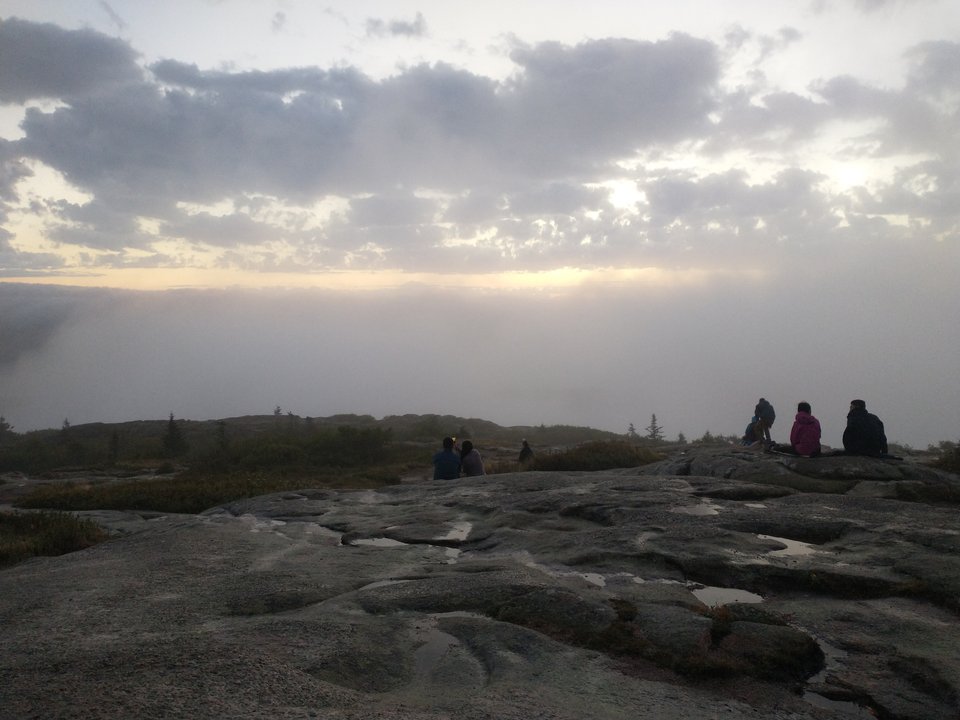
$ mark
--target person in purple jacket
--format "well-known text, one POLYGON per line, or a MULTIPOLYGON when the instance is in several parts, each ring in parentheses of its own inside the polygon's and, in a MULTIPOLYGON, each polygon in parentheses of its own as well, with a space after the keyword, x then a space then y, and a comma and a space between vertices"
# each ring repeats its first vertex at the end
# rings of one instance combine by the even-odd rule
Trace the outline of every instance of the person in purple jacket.
POLYGON ((790 451, 798 455, 810 457, 820 455, 821 451, 821 427, 819 422, 811 413, 811 405, 806 402, 798 402, 797 411, 790 435, 790 451))

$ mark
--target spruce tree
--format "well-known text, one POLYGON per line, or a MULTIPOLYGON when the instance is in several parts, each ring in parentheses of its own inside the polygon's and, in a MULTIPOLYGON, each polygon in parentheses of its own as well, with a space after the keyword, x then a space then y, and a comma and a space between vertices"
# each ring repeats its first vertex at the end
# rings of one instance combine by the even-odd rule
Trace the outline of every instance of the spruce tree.
POLYGON ((187 449, 187 443, 178 424, 175 420, 173 413, 171 413, 169 419, 166 431, 163 438, 163 447, 164 455, 168 457, 174 457, 179 456, 185 453, 187 449))
POLYGON ((662 428, 658 425, 656 415, 652 413, 650 424, 645 428, 646 432, 646 438, 655 441, 662 441, 664 437, 662 428))

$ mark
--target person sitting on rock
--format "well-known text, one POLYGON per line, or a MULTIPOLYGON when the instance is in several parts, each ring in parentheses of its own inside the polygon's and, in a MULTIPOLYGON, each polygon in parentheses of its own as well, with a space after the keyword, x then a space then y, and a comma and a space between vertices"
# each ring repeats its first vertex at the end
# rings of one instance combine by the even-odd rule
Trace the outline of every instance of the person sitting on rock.
POLYGON ((865 402, 859 398, 851 401, 847 419, 847 423, 842 439, 845 453, 853 455, 861 455, 877 457, 888 454, 888 446, 883 422, 875 415, 866 411, 865 402))
POLYGON ((820 455, 821 451, 821 427, 819 421, 811 413, 811 405, 806 402, 798 402, 797 413, 791 430, 789 451, 798 455, 810 457, 820 455))
POLYGON ((461 461, 460 457, 454 450, 454 439, 448 436, 443 439, 443 449, 435 454, 433 457, 434 470, 433 479, 440 479, 447 480, 458 479, 460 475, 461 465, 461 461))
POLYGON ((756 426, 758 418, 755 415, 748 424, 742 437, 740 443, 741 446, 753 446, 762 438, 756 434, 756 426))
POLYGON ((473 444, 471 440, 466 440, 462 443, 461 450, 461 464, 464 476, 470 477, 475 476, 481 476, 485 474, 483 462, 480 454, 473 444))

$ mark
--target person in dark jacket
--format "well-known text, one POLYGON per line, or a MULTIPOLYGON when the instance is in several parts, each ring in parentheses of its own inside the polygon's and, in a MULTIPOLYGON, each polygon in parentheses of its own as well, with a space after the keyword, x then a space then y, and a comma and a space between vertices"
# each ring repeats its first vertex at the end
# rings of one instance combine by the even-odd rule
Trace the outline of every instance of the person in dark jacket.
POLYGON ((521 467, 528 465, 533 461, 534 454, 526 439, 522 440, 522 445, 518 460, 521 467))
POLYGON ((875 415, 866 411, 865 401, 858 399, 851 401, 847 419, 847 423, 842 439, 845 452, 854 455, 879 456, 888 454, 888 447, 883 422, 875 415))
POLYGON ((461 459, 454 449, 454 439, 446 436, 443 440, 443 449, 435 454, 433 457, 434 470, 433 479, 441 479, 445 480, 458 479, 460 475, 461 463, 461 459))
POLYGON ((770 429, 771 429, 775 419, 775 412, 773 406, 765 398, 761 397, 755 407, 754 415, 757 419, 754 430, 759 440, 763 440, 768 446, 772 444, 770 429))
POLYGON ((467 440, 462 443, 461 450, 461 465, 464 476, 470 477, 475 476, 481 476, 485 474, 482 458, 478 450, 473 445, 472 441, 467 440))

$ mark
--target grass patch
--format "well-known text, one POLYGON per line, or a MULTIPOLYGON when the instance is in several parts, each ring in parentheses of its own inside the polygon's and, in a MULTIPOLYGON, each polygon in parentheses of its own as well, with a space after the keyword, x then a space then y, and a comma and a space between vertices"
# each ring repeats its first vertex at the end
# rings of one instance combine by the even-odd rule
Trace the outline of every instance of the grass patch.
POLYGON ((392 476, 385 475, 382 470, 368 474, 358 473, 312 476, 259 474, 248 473, 213 475, 189 472, 178 477, 104 483, 65 483, 42 486, 20 499, 16 505, 26 508, 45 508, 63 510, 135 510, 193 514, 235 500, 278 492, 314 487, 348 488, 357 489, 380 487, 397 482, 392 476))
POLYGON ((0 513, 0 567, 10 565, 37 555, 55 556, 89 547, 108 538, 105 531, 90 520, 78 518, 68 513, 54 512, 38 512, 36 513, 0 513))
POLYGON ((560 452, 536 456, 528 469, 544 471, 595 471, 638 467, 663 459, 662 455, 648 448, 638 446, 627 441, 594 441, 560 452))

